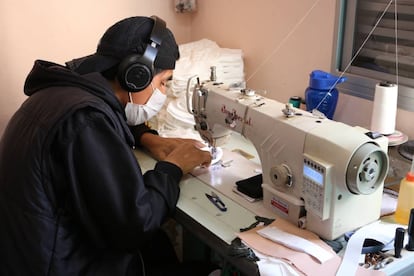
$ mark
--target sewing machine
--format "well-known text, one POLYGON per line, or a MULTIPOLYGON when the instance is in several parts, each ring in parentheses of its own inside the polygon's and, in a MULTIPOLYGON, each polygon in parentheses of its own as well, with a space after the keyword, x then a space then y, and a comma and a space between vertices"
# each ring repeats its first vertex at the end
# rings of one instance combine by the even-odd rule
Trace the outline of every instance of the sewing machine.
POLYGON ((255 147, 259 156, 262 168, 263 180, 264 206, 278 215, 329 240, 335 239, 345 233, 378 219, 380 215, 383 185, 388 168, 387 146, 389 141, 384 137, 373 138, 367 135, 368 130, 358 127, 354 127, 325 118, 322 114, 317 115, 281 103, 257 94, 252 90, 229 90, 211 81, 196 84, 190 89, 193 78, 188 81, 187 92, 189 110, 194 116, 196 129, 202 138, 214 149, 217 137, 222 137, 224 133, 230 129, 241 134, 250 140, 255 147))

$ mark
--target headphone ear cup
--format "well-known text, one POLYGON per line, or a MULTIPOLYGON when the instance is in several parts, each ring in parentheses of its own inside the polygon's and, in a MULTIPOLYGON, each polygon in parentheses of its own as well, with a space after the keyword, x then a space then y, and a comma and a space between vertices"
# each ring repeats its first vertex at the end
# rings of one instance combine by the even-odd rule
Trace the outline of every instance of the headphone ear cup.
POLYGON ((160 46, 162 42, 162 36, 166 29, 166 25, 164 21, 156 16, 151 17, 154 21, 150 37, 150 43, 148 43, 142 56, 135 54, 128 56, 122 60, 118 68, 117 78, 122 88, 127 91, 132 92, 139 92, 149 86, 152 80, 154 72, 154 63, 158 53, 158 46, 160 46))
POLYGON ((152 69, 147 65, 141 61, 141 56, 137 55, 133 55, 124 59, 120 64, 118 69, 118 73, 117 77, 121 87, 129 92, 137 92, 143 90, 150 85, 153 76, 152 69))

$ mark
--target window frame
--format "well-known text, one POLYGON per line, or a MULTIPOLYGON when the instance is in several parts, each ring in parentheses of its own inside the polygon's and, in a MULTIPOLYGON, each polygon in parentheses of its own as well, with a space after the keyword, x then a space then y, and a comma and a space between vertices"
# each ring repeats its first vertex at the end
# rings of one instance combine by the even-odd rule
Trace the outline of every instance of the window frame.
MULTIPOLYGON (((373 101, 376 84, 387 79, 383 76, 387 75, 389 78, 389 74, 385 74, 380 72, 376 72, 362 68, 353 66, 351 74, 347 69, 345 73, 341 70, 341 63, 344 63, 345 70, 352 57, 353 40, 355 24, 355 20, 351 20, 345 21, 345 18, 356 18, 356 14, 357 0, 338 0, 336 15, 337 20, 335 28, 336 32, 334 37, 336 40, 334 43, 334 56, 331 69, 333 74, 347 76, 347 81, 341 84, 339 90, 343 93, 373 101), (348 61, 346 64, 343 60, 344 55, 348 61)), ((406 78, 399 76, 398 103, 399 108, 409 111, 414 111, 414 79, 406 78)))

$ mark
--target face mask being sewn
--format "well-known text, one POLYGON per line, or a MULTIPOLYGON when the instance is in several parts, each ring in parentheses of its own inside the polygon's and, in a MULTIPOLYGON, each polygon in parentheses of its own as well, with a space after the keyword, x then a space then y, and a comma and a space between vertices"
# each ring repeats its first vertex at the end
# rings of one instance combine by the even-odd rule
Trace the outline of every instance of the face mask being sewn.
POLYGON ((164 94, 157 88, 154 89, 151 82, 151 87, 153 88, 153 92, 146 104, 142 105, 138 104, 134 104, 131 97, 131 94, 129 94, 130 98, 130 102, 128 102, 125 108, 125 111, 128 125, 138 125, 143 123, 147 121, 157 114, 162 108, 167 96, 164 94))

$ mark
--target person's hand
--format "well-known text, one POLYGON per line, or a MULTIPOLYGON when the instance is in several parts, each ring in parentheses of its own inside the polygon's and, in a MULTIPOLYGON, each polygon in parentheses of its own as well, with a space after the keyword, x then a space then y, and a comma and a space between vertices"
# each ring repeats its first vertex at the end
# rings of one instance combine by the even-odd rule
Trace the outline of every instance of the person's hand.
POLYGON ((141 138, 140 142, 150 154, 153 158, 170 162, 175 164, 183 170, 183 173, 188 173, 197 166, 208 166, 211 162, 211 156, 210 152, 204 150, 200 150, 200 148, 205 148, 205 144, 199 141, 193 139, 173 138, 166 138, 150 133, 145 133, 141 138), (190 156, 186 155, 190 154, 190 156))
POLYGON ((201 142, 194 140, 188 140, 182 139, 182 142, 177 145, 166 157, 164 160, 165 161, 172 163, 180 167, 184 174, 191 172, 195 167, 199 166, 203 166, 205 167, 210 165, 212 159, 211 155, 209 151, 199 149, 204 146, 201 142))
POLYGON ((140 142, 142 146, 146 149, 151 156, 157 160, 163 160, 179 145, 184 142, 190 142, 194 143, 197 147, 201 148, 205 146, 204 144, 198 141, 193 139, 173 138, 167 138, 157 135, 150 133, 144 133, 141 138, 140 142))

